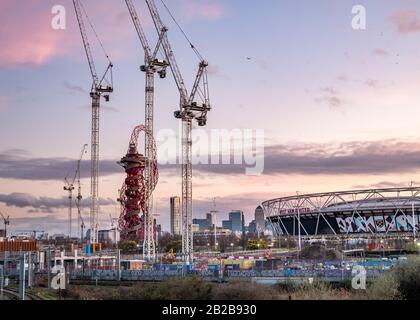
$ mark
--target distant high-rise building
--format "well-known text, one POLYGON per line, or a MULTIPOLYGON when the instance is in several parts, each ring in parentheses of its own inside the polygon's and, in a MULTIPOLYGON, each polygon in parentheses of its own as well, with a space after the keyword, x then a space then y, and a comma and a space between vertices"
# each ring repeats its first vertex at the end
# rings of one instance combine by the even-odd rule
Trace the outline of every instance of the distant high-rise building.
POLYGON ((244 223, 243 222, 243 212, 240 210, 234 210, 229 213, 229 219, 231 222, 231 230, 234 232, 242 232, 244 223))
POLYGON ((159 240, 160 238, 161 240, 162 234, 162 228, 161 224, 156 224, 156 235, 158 242, 159 240))
POLYGON ((209 228, 213 227, 213 214, 211 213, 207 213, 206 215, 207 223, 208 221, 208 226, 209 228))
POLYGON ((222 223, 223 228, 226 229, 230 230, 233 232, 239 233, 237 232, 243 233, 245 229, 244 213, 240 210, 234 210, 229 213, 229 220, 223 220, 222 223))
POLYGON ((232 222, 229 220, 224 220, 223 219, 222 224, 223 229, 232 230, 232 222))
POLYGON ((248 228, 248 232, 254 234, 256 233, 256 224, 255 220, 254 220, 250 222, 248 228))
POLYGON ((176 235, 180 235, 181 233, 181 223, 180 202, 180 197, 176 196, 170 198, 170 224, 171 234, 176 235))
POLYGON ((259 232, 264 232, 266 224, 265 221, 265 216, 263 208, 260 206, 258 206, 255 210, 255 217, 256 231, 259 232))
POLYGON ((112 228, 114 229, 104 230, 99 230, 98 233, 98 241, 105 244, 110 245, 116 244, 119 240, 119 232, 116 230, 118 229, 112 228))
POLYGON ((207 213, 205 219, 196 219, 198 218, 193 219, 193 224, 195 224, 199 225, 200 231, 209 230, 213 228, 213 216, 211 213, 207 213))

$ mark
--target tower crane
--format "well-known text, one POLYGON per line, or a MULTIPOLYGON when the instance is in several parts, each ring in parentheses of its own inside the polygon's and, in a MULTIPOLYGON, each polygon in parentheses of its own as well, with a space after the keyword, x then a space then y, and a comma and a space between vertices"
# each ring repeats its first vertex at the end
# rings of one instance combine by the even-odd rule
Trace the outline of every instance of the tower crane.
POLYGON ((159 32, 159 38, 153 52, 150 47, 132 0, 125 0, 126 3, 142 46, 144 51, 144 64, 139 69, 145 73, 146 80, 145 83, 145 133, 145 152, 146 164, 144 172, 145 178, 145 193, 146 201, 144 213, 144 229, 143 252, 143 257, 151 262, 156 259, 156 248, 154 232, 154 222, 152 212, 153 202, 152 193, 154 189, 154 170, 152 167, 154 148, 153 134, 154 124, 153 116, 154 112, 154 80, 156 72, 162 80, 166 75, 166 69, 169 64, 165 60, 161 60, 156 57, 161 47, 166 31, 159 32))
POLYGON ((69 205, 68 212, 68 235, 70 239, 72 236, 72 213, 73 195, 73 190, 75 189, 74 185, 75 179, 75 175, 72 180, 67 179, 69 178, 69 174, 64 178, 65 185, 63 189, 68 192, 69 205))
POLYGON ((188 264, 193 262, 193 243, 192 220, 192 126, 193 120, 196 120, 199 126, 205 126, 207 122, 207 112, 210 111, 210 104, 207 73, 208 62, 203 59, 198 51, 188 39, 166 6, 162 0, 162 2, 175 22, 181 30, 200 60, 199 68, 191 91, 189 95, 187 89, 167 36, 168 28, 163 24, 154 0, 145 0, 153 20, 157 32, 163 48, 180 95, 180 104, 179 109, 173 113, 176 118, 181 120, 182 126, 182 250, 185 262, 188 264), (201 105, 197 101, 197 95, 201 98, 201 105))
POLYGON ((4 214, 0 211, 0 216, 1 216, 3 220, 5 233, 5 237, 7 237, 7 226, 10 225, 10 219, 8 215, 7 218, 6 218, 4 214))
POLYGON ((83 6, 79 0, 73 0, 74 7, 80 31, 92 78, 92 84, 90 94, 92 101, 92 113, 91 136, 91 194, 90 217, 90 226, 91 230, 90 235, 90 243, 96 243, 98 239, 98 216, 99 212, 98 189, 99 140, 99 132, 100 100, 102 96, 107 103, 110 99, 110 95, 113 91, 113 86, 112 71, 113 65, 90 21, 83 6), (82 9, 108 61, 108 65, 101 78, 98 76, 86 31, 82 13, 82 9), (108 76, 110 76, 110 80, 108 80, 108 76))
POLYGON ((81 240, 82 245, 84 241, 84 237, 85 223, 82 215, 79 216, 80 220, 80 226, 81 238, 80 236, 81 240))
POLYGON ((77 225, 81 227, 80 234, 81 243, 83 243, 84 233, 84 221, 81 212, 81 202, 82 198, 81 187, 81 162, 83 158, 83 155, 87 152, 86 149, 88 145, 84 144, 79 158, 77 162, 77 167, 76 171, 78 190, 78 194, 76 199, 76 203, 78 214, 78 223, 77 225))
POLYGON ((75 173, 72 179, 69 181, 69 173, 65 178, 65 182, 64 191, 68 191, 69 207, 68 220, 69 224, 68 229, 70 239, 72 235, 72 227, 73 221, 72 217, 73 195, 73 191, 76 187, 74 185, 77 177, 78 189, 78 194, 76 198, 76 203, 78 211, 78 226, 80 222, 81 207, 81 203, 80 203, 82 198, 81 193, 80 170, 81 161, 83 156, 86 151, 87 144, 85 144, 82 149, 81 154, 77 162, 75 173))

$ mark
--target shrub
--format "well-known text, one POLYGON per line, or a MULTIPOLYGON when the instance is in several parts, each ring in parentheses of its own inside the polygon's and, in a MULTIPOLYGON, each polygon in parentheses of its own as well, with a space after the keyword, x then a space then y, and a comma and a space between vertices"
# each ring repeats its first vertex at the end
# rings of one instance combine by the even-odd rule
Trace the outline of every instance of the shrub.
POLYGON ((411 257, 405 262, 399 264, 392 270, 384 274, 374 282, 372 286, 368 290, 368 296, 372 299, 397 299, 420 300, 420 258, 415 258, 411 257))
POLYGON ((278 294, 272 287, 265 286, 250 282, 231 282, 227 284, 220 284, 216 286, 213 291, 213 300, 272 300, 278 298, 278 294))
POLYGON ((396 300, 401 298, 401 293, 400 295, 398 280, 393 272, 387 272, 379 278, 368 288, 367 293, 367 297, 372 300, 396 300))

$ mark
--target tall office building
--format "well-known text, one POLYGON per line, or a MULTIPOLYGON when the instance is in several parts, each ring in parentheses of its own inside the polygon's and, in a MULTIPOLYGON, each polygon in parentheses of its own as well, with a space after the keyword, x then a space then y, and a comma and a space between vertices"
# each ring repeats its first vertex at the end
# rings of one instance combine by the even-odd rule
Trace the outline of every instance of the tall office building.
POLYGON ((181 233, 181 223, 180 202, 180 197, 176 196, 170 198, 170 224, 171 234, 176 235, 180 235, 181 233))
POLYGON ((264 232, 265 228, 265 217, 263 208, 260 206, 258 206, 255 210, 255 217, 256 231, 259 232, 264 232))
POLYGON ((229 219, 231 222, 231 230, 234 232, 242 232, 243 230, 243 212, 239 210, 234 210, 229 213, 229 219))
POLYGON ((197 218, 193 219, 193 224, 195 224, 199 225, 199 227, 200 231, 205 230, 209 230, 213 228, 213 217, 212 213, 207 213, 205 219, 199 219, 197 218))

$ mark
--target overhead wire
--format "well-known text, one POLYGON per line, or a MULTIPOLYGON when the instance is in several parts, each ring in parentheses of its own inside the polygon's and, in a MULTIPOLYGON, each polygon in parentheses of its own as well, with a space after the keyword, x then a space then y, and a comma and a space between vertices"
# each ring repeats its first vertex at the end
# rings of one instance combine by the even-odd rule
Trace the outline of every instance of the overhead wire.
POLYGON ((109 63, 113 64, 112 63, 108 54, 104 47, 104 46, 97 33, 88 15, 82 2, 83 1, 78 2, 80 3, 81 7, 86 18, 97 40, 100 45, 105 56, 109 62, 109 63))
POLYGON ((182 34, 189 44, 191 48, 195 53, 200 60, 202 61, 204 60, 202 56, 198 50, 191 41, 184 30, 182 28, 164 1, 165 0, 159 0, 163 3, 162 4, 168 13, 171 18, 178 28, 182 34))

